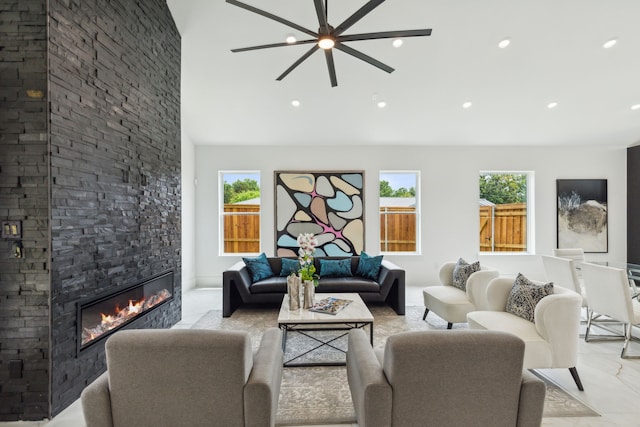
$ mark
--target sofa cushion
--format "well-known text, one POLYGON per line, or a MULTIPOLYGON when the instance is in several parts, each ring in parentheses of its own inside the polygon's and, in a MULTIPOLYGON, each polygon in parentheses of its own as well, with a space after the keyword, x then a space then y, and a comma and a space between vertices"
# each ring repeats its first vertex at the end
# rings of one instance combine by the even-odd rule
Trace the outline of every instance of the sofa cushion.
POLYGON ((366 252, 362 251, 360 255, 358 266, 356 272, 357 275, 365 278, 373 280, 377 280, 381 265, 383 257, 383 255, 374 256, 374 257, 368 255, 366 252))
POLYGON ((346 259, 334 260, 330 260, 320 259, 320 277, 352 277, 351 268, 351 258, 344 258, 346 259))
POLYGON ((547 283, 543 285, 539 285, 530 281, 523 275, 519 273, 516 278, 508 297, 505 311, 530 321, 534 322, 535 307, 540 300, 546 296, 553 294, 553 283, 547 283))
POLYGON ((257 282, 264 279, 274 276, 274 274, 268 261, 265 253, 262 253, 258 256, 253 258, 243 257, 243 260, 245 263, 252 279, 252 282, 257 282))
POLYGON ((282 265, 281 263, 280 277, 286 277, 292 273, 297 273, 300 268, 300 263, 298 259, 283 258, 281 259, 282 265))
POLYGON ((252 283, 250 287, 250 291, 252 294, 269 293, 287 293, 287 281, 286 277, 273 276, 256 282, 252 283))
POLYGON ((480 265, 479 261, 470 264, 460 257, 453 269, 453 276, 452 285, 466 292, 466 283, 469 277, 474 273, 480 270, 480 265))
POLYGON ((329 278, 323 277, 320 278, 318 286, 316 288, 316 293, 329 292, 373 292, 377 293, 380 292, 380 285, 375 281, 356 276, 350 277, 341 277, 343 278, 333 277, 329 278))

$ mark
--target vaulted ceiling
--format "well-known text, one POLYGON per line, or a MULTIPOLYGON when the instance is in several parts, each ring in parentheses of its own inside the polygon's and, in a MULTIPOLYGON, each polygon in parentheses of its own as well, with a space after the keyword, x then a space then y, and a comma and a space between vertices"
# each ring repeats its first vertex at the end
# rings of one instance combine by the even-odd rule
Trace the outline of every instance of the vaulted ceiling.
MULTIPOLYGON (((220 0, 166 0, 182 35, 182 126, 194 144, 233 145, 286 145, 299 144, 342 145, 603 145, 626 147, 640 142, 640 0, 386 0, 344 34, 431 28, 432 36, 405 39, 402 47, 394 48, 390 40, 352 41, 350 46, 396 69, 391 75, 334 48, 334 56, 338 87, 331 87, 324 55, 317 51, 281 81, 275 79, 308 50, 310 44, 232 53, 230 49, 285 41, 288 34, 304 40, 307 34, 220 0), (511 42, 505 49, 497 45, 505 38, 511 42), (604 48, 605 42, 616 39, 614 47, 604 48)), ((242 0, 248 4, 317 32, 319 26, 313 0, 242 0)), ((365 4, 366 0, 328 0, 328 22, 335 27, 365 4)))

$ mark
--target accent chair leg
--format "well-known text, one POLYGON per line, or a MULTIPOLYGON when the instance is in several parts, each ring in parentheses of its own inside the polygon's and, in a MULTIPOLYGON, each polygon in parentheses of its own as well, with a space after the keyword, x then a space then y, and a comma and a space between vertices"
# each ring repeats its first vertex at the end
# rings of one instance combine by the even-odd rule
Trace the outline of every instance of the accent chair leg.
POLYGON ((577 371, 576 367, 570 367, 569 370, 577 386, 580 391, 584 391, 584 389, 577 371))
POLYGON ((448 322, 447 325, 447 329, 452 329, 452 325, 454 325, 450 322, 448 322))
POLYGON ((429 310, 430 309, 426 308, 425 309, 422 320, 424 321, 425 320, 427 315, 429 311, 429 310))

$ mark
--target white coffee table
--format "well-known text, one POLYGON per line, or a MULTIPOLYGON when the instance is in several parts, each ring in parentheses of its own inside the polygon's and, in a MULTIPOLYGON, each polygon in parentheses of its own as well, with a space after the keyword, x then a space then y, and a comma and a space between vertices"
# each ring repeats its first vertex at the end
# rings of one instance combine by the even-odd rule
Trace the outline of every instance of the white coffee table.
POLYGON ((347 306, 335 314, 318 313, 301 308, 297 310, 289 310, 289 295, 284 296, 278 317, 278 326, 283 332, 283 351, 286 351, 287 336, 290 331, 300 333, 317 342, 317 346, 300 354, 290 358, 284 362, 284 367, 299 366, 328 366, 345 365, 346 362, 328 362, 324 361, 314 362, 296 362, 297 359, 323 347, 327 346, 344 353, 345 351, 332 345, 334 341, 346 335, 350 329, 369 327, 370 341, 373 346, 373 316, 357 293, 317 293, 314 299, 315 303, 326 297, 331 297, 352 300, 347 306), (312 331, 345 331, 327 340, 320 339, 316 336, 306 333, 312 331))

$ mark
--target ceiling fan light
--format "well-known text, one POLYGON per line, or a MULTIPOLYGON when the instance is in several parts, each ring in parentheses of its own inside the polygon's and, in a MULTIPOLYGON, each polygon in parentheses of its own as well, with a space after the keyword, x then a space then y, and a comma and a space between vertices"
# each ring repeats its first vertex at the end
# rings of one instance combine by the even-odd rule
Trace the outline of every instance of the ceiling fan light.
POLYGON ((548 109, 553 109, 557 107, 558 106, 558 102, 554 101, 552 102, 550 102, 547 106, 548 109))
POLYGON ((468 101, 467 101, 463 103, 462 106, 464 109, 468 109, 472 106, 472 102, 468 101))
POLYGON ((398 48, 402 46, 403 44, 403 40, 400 38, 395 38, 394 40, 393 38, 392 44, 394 48, 398 48))
POLYGON ((335 45, 335 41, 332 37, 326 36, 327 37, 323 37, 318 40, 318 46, 321 48, 325 50, 332 49, 335 45))
POLYGON ((617 44, 617 40, 616 37, 605 42, 603 45, 604 48, 607 49, 611 48, 617 44))
POLYGON ((295 36, 290 34, 288 36, 287 34, 286 41, 287 43, 292 44, 296 42, 297 40, 295 36))
POLYGON ((377 104, 378 108, 382 109, 386 107, 387 105, 386 101, 381 101, 377 102, 377 104))

